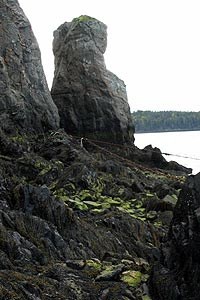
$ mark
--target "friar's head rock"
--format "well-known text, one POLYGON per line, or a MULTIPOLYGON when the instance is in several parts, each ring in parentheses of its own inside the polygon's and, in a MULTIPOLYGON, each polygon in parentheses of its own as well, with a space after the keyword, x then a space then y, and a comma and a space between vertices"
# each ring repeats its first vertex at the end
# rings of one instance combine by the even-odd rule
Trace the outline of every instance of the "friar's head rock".
POLYGON ((107 28, 105 24, 93 18, 86 16, 82 16, 69 22, 62 24, 54 33, 53 49, 55 57, 55 74, 51 93, 59 111, 61 121, 61 125, 69 134, 83 136, 95 139, 120 143, 133 143, 134 139, 133 134, 133 127, 131 118, 129 105, 127 99, 126 88, 124 82, 115 75, 106 69, 105 61, 103 56, 107 46, 107 28))
POLYGON ((42 132, 51 129, 55 129, 59 127, 59 117, 57 108, 52 99, 47 85, 41 62, 41 57, 39 47, 32 31, 30 23, 19 5, 18 0, 0 0, 0 87, 0 127, 8 132, 18 131, 19 132, 42 132))

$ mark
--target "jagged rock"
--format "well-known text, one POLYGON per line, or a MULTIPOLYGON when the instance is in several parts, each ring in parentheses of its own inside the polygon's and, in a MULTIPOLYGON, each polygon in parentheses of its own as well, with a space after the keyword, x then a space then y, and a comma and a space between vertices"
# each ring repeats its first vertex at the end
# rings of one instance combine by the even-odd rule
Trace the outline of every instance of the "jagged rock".
POLYGON ((187 181, 180 193, 178 201, 174 210, 174 215, 171 224, 167 240, 162 247, 162 261, 154 267, 150 283, 153 299, 159 300, 172 300, 177 299, 192 300, 196 300, 200 298, 200 285, 199 281, 200 273, 200 225, 199 217, 200 207, 200 172, 197 175, 188 177, 187 181))
POLYGON ((83 260, 68 260, 67 262, 66 260, 66 265, 71 268, 73 269, 80 270, 84 268, 86 264, 87 263, 83 260))
POLYGON ((160 149, 156 147, 152 147, 152 145, 148 145, 141 151, 139 151, 139 155, 138 160, 144 163, 145 163, 151 167, 154 167, 170 171, 174 171, 174 174, 180 174, 178 175, 185 174, 191 174, 193 169, 185 167, 181 165, 176 162, 172 161, 168 162, 164 157, 160 149))
POLYGON ((106 49, 107 43, 107 38, 106 25, 97 20, 87 16, 82 16, 75 19, 71 22, 67 22, 60 26, 54 33, 53 49, 55 57, 55 74, 51 94, 58 108, 61 119, 61 125, 68 133, 82 136, 91 137, 95 139, 110 141, 120 143, 133 143, 133 127, 127 97, 125 83, 115 75, 106 69, 103 55, 106 49))
POLYGON ((39 187, 35 187, 31 185, 23 185, 21 184, 15 188, 13 193, 14 195, 13 200, 14 208, 18 210, 22 210, 24 212, 29 214, 38 216, 48 221, 57 226, 58 230, 61 231, 68 227, 68 226, 73 220, 73 212, 70 213, 69 208, 61 201, 55 199, 50 193, 49 189, 45 186, 39 187))
POLYGON ((123 272, 124 268, 124 265, 122 264, 118 264, 120 265, 112 266, 106 267, 108 268, 104 270, 100 273, 101 274, 97 276, 95 280, 98 281, 104 281, 119 280, 119 275, 123 272))
POLYGON ((0 0, 0 9, 1 13, 0 26, 0 110, 0 125, 6 132, 26 132, 41 131, 58 128, 59 124, 59 118, 57 108, 54 103, 49 92, 42 66, 39 48, 33 33, 29 22, 19 5, 18 1, 8 0, 0 0))

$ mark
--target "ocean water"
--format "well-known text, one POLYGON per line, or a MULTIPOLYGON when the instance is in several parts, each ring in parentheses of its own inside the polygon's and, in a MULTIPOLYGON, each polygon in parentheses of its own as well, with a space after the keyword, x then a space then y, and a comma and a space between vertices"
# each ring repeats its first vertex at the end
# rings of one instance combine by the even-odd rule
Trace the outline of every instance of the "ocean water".
POLYGON ((148 133, 143 133, 135 134, 135 144, 138 148, 143 149, 146 145, 151 145, 154 147, 158 147, 162 152, 171 154, 173 155, 164 155, 167 161, 171 161, 171 160, 175 161, 184 166, 192 168, 193 170, 192 174, 197 174, 200 170, 200 131, 181 131, 179 132, 170 132, 148 133))

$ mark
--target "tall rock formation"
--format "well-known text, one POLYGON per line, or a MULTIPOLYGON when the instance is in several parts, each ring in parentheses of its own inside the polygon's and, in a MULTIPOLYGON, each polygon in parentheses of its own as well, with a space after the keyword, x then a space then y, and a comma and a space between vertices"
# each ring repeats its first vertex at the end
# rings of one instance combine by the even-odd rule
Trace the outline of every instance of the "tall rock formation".
POLYGON ((30 132, 40 132, 49 129, 56 129, 59 125, 59 117, 57 109, 51 97, 46 81, 41 62, 41 57, 39 47, 32 31, 31 26, 28 20, 21 9, 17 0, 0 0, 0 83, 0 127, 7 131, 30 132))
POLYGON ((82 16, 75 19, 71 22, 67 22, 61 25, 54 33, 53 49, 55 57, 55 74, 52 89, 52 96, 59 110, 61 121, 61 125, 69 134, 75 134, 101 140, 111 141, 119 143, 133 143, 134 139, 133 134, 132 123, 129 106, 127 99, 126 88, 124 82, 115 75, 106 69, 103 55, 106 49, 107 43, 107 29, 106 25, 97 20, 87 16, 82 16))

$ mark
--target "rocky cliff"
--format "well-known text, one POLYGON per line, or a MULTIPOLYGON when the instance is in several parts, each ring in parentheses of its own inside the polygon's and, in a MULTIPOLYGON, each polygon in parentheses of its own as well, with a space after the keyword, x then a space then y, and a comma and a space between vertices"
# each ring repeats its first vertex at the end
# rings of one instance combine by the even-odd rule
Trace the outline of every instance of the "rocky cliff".
POLYGON ((133 143, 133 127, 127 97, 125 83, 115 75, 106 69, 103 55, 106 49, 107 43, 107 30, 106 25, 97 20, 87 16, 82 16, 75 19, 71 22, 67 22, 60 26, 54 33, 53 49, 55 57, 55 74, 51 93, 55 102, 58 107, 61 120, 61 125, 68 133, 76 135, 83 136, 101 140, 112 141, 118 143, 133 143))
POLYGON ((46 81, 41 62, 40 53, 37 42, 33 34, 30 23, 19 6, 18 1, 8 0, 0 0, 0 9, 1 13, 0 20, 0 103, 0 127, 9 132, 25 132, 41 131, 58 128, 59 124, 59 119, 58 112, 49 92, 46 81))
MULTIPOLYGON (((76 138, 59 129, 43 132, 46 128, 57 128, 58 117, 47 88, 40 63, 39 52, 27 20, 16 1, 1 0, 1 37, 2 46, 0 50, 2 63, 1 76, 2 94, 0 102, 5 105, 1 115, 0 134, 0 300, 106 300, 199 299, 199 219, 200 175, 190 177, 184 186, 186 175, 189 170, 173 162, 168 164, 162 156, 160 150, 149 146, 141 150, 131 145, 120 145, 116 147, 101 147, 89 139, 76 138), (21 39, 13 40, 17 33, 21 39), (23 73, 23 81, 18 80, 23 73), (12 48, 10 36, 14 42, 12 48), (36 69, 35 61, 39 64, 36 69), (22 111, 24 117, 20 119, 22 111), (189 274, 193 274, 192 281, 189 274)), ((77 33, 77 43, 80 43, 78 25, 90 31, 90 25, 82 24, 83 18, 67 25, 77 33)), ((95 34, 95 38, 84 36, 86 45, 89 41, 95 42, 101 54, 104 48, 101 41, 104 36, 95 34)), ((121 141, 131 143, 131 137, 127 133, 121 141)), ((110 131, 111 136, 117 140, 117 132, 110 131)), ((96 21, 92 20, 97 26, 106 26, 96 21)), ((102 93, 102 81, 98 81, 102 93)), ((76 87, 73 87, 75 95, 77 100, 76 87)), ((86 112, 91 113, 89 104, 86 112)), ((113 127, 114 122, 110 125, 112 130, 117 130, 113 127)), ((80 83, 77 79, 77 91, 80 83)))

